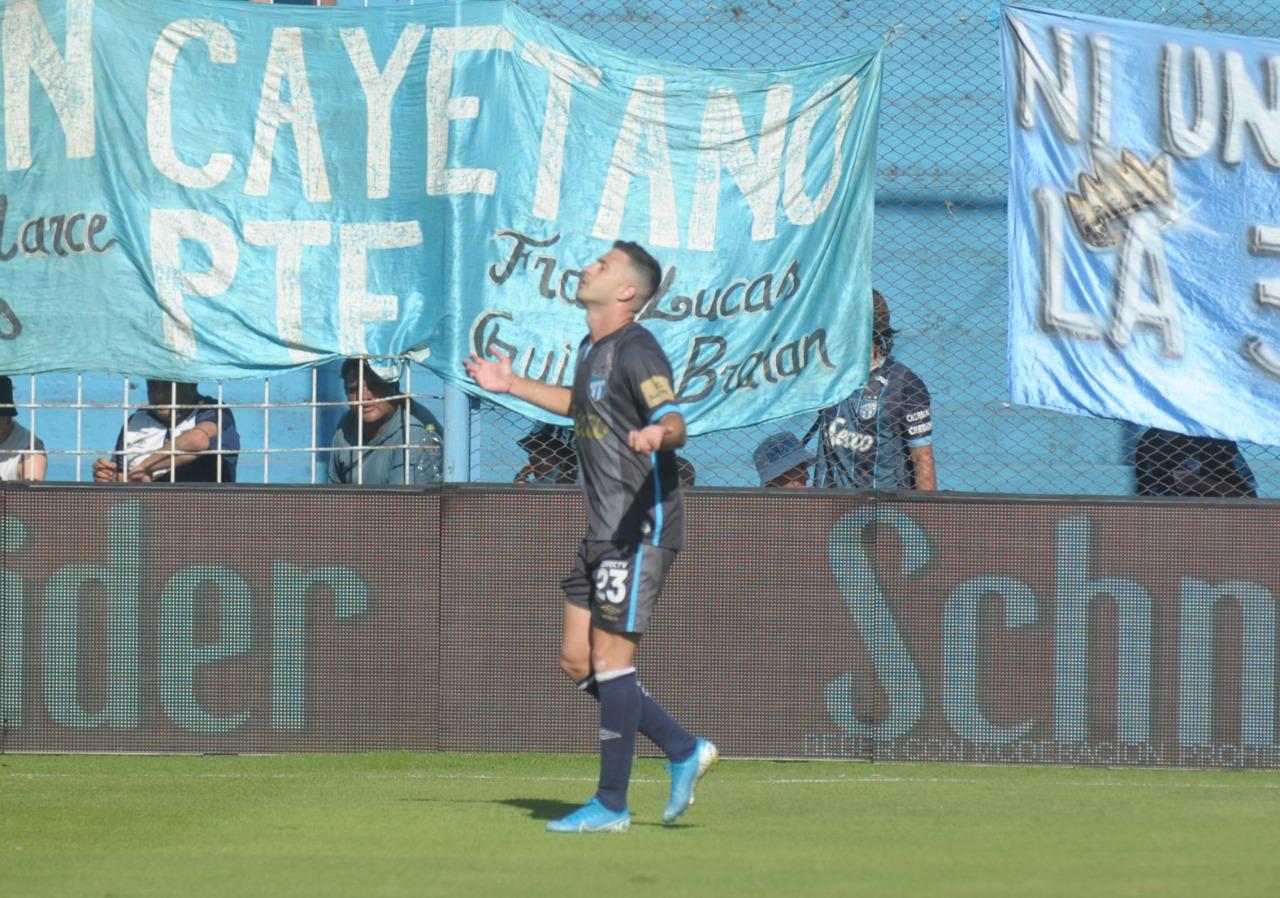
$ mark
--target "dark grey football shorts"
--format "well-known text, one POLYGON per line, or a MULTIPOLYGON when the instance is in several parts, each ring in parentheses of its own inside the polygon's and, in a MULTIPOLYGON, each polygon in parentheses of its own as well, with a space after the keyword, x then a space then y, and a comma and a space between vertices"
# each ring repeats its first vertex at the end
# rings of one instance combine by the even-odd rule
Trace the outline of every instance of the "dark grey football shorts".
POLYGON ((627 633, 644 633, 666 576, 676 555, 676 550, 652 545, 624 546, 598 541, 582 541, 572 571, 561 583, 568 603, 591 611, 593 625, 610 632, 627 633))

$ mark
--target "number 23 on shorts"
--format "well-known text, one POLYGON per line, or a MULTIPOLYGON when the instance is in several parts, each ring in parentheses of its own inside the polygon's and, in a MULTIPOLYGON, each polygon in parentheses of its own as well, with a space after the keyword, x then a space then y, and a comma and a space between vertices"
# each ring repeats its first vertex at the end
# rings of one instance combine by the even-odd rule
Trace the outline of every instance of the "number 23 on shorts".
POLYGON ((608 559, 601 562, 594 572, 594 589, 593 598, 600 603, 621 604, 626 598, 627 581, 630 573, 630 566, 627 561, 619 559, 608 559))

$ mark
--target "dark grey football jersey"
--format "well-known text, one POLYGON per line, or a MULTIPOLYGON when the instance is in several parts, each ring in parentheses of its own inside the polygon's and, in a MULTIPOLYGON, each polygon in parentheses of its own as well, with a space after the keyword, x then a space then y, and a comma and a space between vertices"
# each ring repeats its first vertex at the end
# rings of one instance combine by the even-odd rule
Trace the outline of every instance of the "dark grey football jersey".
POLYGON ((633 321, 592 345, 587 337, 580 346, 572 390, 572 411, 575 422, 575 435, 588 516, 588 539, 625 545, 650 544, 679 550, 684 544, 684 518, 675 457, 673 451, 661 451, 644 456, 630 450, 627 435, 678 409, 671 386, 672 368, 661 347, 647 330, 633 321))
POLYGON ((820 412, 818 422, 820 437, 815 483, 820 486, 860 489, 915 489, 915 474, 911 459, 912 448, 931 444, 933 432, 929 391, 923 381, 903 364, 890 357, 872 371, 863 390, 820 412))

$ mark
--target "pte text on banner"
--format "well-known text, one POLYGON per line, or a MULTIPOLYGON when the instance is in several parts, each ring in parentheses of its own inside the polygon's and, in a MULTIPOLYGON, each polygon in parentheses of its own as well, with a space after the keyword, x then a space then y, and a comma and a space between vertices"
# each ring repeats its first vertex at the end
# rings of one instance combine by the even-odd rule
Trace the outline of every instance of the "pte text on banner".
POLYGON ((882 59, 878 51, 807 66, 769 71, 705 70, 641 59, 579 39, 502 1, 400 7, 313 9, 185 0, 0 0, 0 75, 3 79, 3 165, 0 169, 0 371, 99 370, 189 380, 261 376, 351 355, 415 355, 444 377, 462 383, 461 361, 472 352, 510 352, 520 372, 550 382, 569 384, 584 317, 573 301, 578 272, 621 238, 645 244, 664 267, 661 293, 640 313, 673 360, 678 394, 695 433, 746 424, 822 406, 857 389, 868 368, 874 160, 882 59))

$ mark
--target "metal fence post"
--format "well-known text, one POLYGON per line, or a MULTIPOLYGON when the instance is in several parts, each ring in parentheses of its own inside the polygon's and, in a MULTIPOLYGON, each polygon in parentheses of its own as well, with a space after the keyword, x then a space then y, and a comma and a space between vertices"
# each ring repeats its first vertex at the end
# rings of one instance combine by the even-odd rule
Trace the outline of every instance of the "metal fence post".
POLYGON ((470 396, 458 387, 446 381, 444 388, 443 478, 445 482, 468 482, 470 478, 470 396))

